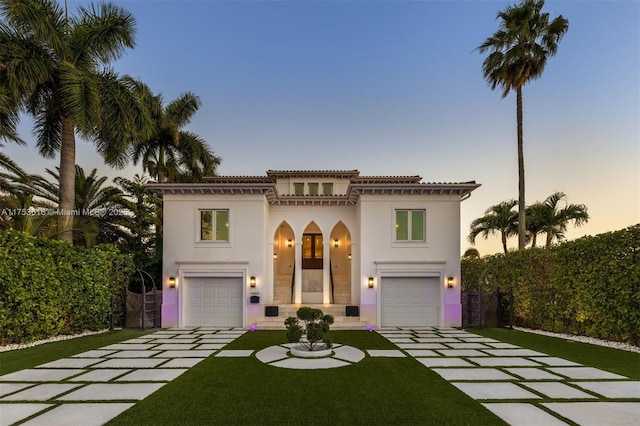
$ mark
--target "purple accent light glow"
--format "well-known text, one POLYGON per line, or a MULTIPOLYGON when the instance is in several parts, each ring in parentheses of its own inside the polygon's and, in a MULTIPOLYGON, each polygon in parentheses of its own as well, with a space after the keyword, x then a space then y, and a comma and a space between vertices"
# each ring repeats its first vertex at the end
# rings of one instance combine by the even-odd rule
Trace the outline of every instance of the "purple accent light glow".
POLYGON ((375 330, 375 325, 367 325, 363 327, 365 328, 365 329, 371 332, 371 331, 375 330))
POLYGON ((248 328, 249 331, 255 331, 259 329, 260 328, 256 325, 250 325, 248 328))

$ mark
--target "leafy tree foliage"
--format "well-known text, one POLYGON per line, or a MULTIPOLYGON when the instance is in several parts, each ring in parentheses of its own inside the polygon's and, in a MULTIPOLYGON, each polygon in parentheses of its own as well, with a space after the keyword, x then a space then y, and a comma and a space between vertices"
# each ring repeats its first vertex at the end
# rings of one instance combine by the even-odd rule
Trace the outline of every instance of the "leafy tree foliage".
POLYGON ((470 243, 474 244, 477 236, 480 235, 485 239, 490 235, 497 233, 500 235, 504 253, 507 253, 507 237, 517 234, 517 228, 518 214, 513 209, 516 204, 516 200, 509 200, 490 207, 485 211, 485 215, 473 221, 470 226, 471 230, 468 239, 470 243))
POLYGON ((153 124, 153 132, 149 135, 141 135, 133 149, 133 158, 134 164, 141 162, 144 170, 156 178, 158 182, 180 182, 201 181, 204 176, 214 176, 221 159, 215 156, 212 150, 202 138, 191 132, 182 129, 188 124, 201 105, 199 98, 194 94, 190 92, 185 93, 165 106, 161 95, 153 95, 149 88, 145 86, 139 86, 140 96, 145 99, 152 114, 153 124))

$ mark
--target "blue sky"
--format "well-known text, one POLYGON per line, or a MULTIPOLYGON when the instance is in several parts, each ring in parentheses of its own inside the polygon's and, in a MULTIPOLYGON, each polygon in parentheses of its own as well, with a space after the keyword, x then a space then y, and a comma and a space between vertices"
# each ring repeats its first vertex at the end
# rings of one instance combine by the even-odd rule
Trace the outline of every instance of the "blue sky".
MULTIPOLYGON (((425 181, 477 181, 483 186, 462 204, 462 235, 467 236, 470 222, 491 205, 517 196, 515 94, 502 99, 499 91, 490 91, 481 74, 483 57, 474 49, 497 29, 496 13, 514 1, 137 1, 115 1, 133 14, 138 22, 137 45, 113 66, 119 71, 141 79, 169 102, 187 90, 196 93, 204 104, 187 129, 201 135, 223 160, 218 173, 228 175, 262 175, 268 169, 359 169, 363 175, 422 175, 425 181)), ((570 202, 587 204, 591 218, 588 224, 568 232, 569 239, 619 229, 640 222, 640 3, 635 1, 547 1, 544 9, 554 17, 561 14, 570 21, 569 31, 542 76, 524 88, 524 131, 527 205, 557 191, 566 192, 570 202)), ((121 171, 107 169, 89 142, 78 142, 77 162, 87 170, 96 167, 103 176, 141 174, 141 167, 130 166, 121 171)), ((57 161, 42 160, 31 143, 27 148, 5 144, 3 150, 30 172, 42 174, 45 167, 56 167, 57 161)), ((475 243, 483 255, 501 251, 498 237, 475 243)), ((31 141, 31 120, 24 119, 20 128, 23 137, 31 141)), ((68 0, 71 11, 86 1, 68 0)))

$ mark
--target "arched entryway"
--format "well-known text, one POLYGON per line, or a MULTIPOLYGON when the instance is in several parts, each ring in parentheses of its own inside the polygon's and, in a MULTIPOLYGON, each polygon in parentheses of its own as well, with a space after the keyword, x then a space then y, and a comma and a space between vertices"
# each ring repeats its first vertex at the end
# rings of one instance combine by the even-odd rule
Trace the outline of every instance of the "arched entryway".
POLYGON ((324 239, 321 230, 316 223, 312 221, 308 224, 303 233, 302 240, 302 270, 301 293, 302 303, 323 303, 324 297, 324 279, 323 274, 325 258, 325 254, 324 239))
POLYGON ((329 243, 330 249, 331 275, 331 290, 332 298, 331 303, 338 304, 351 304, 351 237, 348 229, 341 220, 334 227, 330 235, 330 239, 329 243))
POLYGON ((295 236, 294 232, 290 225, 284 220, 279 226, 274 236, 273 271, 274 295, 274 303, 279 304, 289 304, 294 303, 294 293, 295 251, 294 246, 295 236))

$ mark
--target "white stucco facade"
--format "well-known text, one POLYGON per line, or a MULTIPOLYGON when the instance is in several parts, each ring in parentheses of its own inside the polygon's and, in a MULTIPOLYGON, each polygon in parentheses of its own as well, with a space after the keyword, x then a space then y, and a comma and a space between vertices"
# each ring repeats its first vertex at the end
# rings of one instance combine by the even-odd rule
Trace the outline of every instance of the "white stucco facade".
POLYGON ((345 171, 268 171, 265 177, 215 177, 196 184, 149 184, 150 188, 163 197, 163 285, 162 326, 217 325, 249 327, 265 320, 265 307, 314 304, 356 307, 360 322, 376 326, 413 325, 461 326, 460 289, 460 204, 479 185, 474 182, 452 183, 423 183, 419 176, 389 177, 361 177, 357 170, 345 171))

